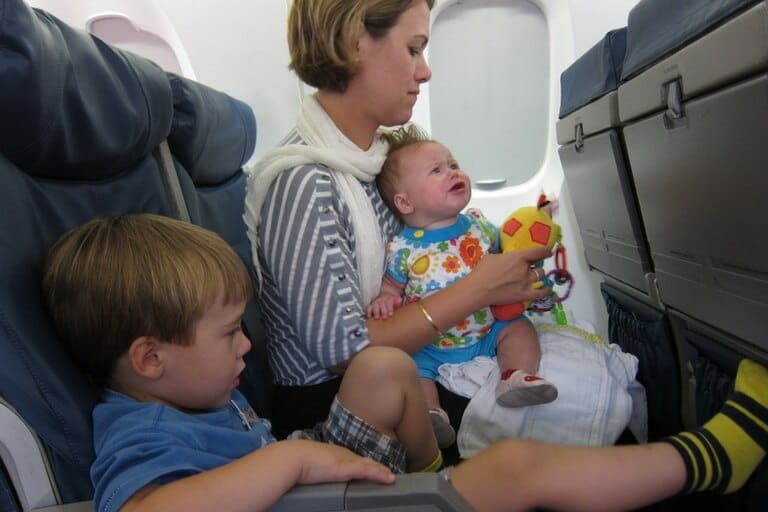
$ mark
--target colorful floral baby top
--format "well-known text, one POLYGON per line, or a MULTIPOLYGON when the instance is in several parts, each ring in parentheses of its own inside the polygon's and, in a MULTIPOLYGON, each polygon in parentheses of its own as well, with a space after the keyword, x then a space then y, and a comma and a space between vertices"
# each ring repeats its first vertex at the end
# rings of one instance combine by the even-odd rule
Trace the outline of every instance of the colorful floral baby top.
MULTIPOLYGON (((387 274, 393 279, 405 285, 404 291, 407 302, 418 301, 468 274, 486 253, 499 251, 498 229, 485 218, 479 210, 470 209, 459 215, 456 224, 431 231, 417 228, 406 228, 391 240, 387 247, 387 274)), ((432 342, 436 347, 448 349, 468 346, 477 343, 491 329, 494 319, 488 307, 476 312, 432 342)))

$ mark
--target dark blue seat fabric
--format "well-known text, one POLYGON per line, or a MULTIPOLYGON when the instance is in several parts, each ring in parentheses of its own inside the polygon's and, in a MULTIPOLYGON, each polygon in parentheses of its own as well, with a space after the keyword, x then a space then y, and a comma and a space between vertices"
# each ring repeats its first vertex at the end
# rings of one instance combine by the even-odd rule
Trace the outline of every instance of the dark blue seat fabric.
MULTIPOLYGON (((249 107, 209 88, 170 75, 148 60, 112 47, 82 31, 74 30, 50 14, 30 8, 23 0, 0 0, 0 354, 0 395, 13 406, 37 434, 48 456, 62 503, 92 499, 89 469, 92 459, 91 412, 97 393, 59 345, 40 295, 40 270, 48 247, 66 231, 95 218, 139 211, 171 215, 171 206, 153 150, 168 137, 183 164, 193 221, 219 232, 250 262, 242 211, 245 178, 239 168, 254 149, 255 123, 249 107), (197 104, 191 117, 186 106, 197 104)), ((5 471, 1 471, 0 502, 12 501, 5 471)))
POLYGON ((246 263, 251 266, 251 253, 244 222, 242 217, 245 192, 245 175, 241 167, 251 155, 255 146, 256 134, 256 123, 252 110, 244 103, 209 87, 170 73, 170 82, 173 90, 174 114, 168 140, 170 148, 180 167, 179 175, 192 222, 216 231, 231 244, 246 263))
POLYGON ((627 29, 627 48, 621 78, 624 81, 639 73, 649 65, 672 53, 726 19, 750 5, 758 3, 758 0, 641 0, 629 13, 627 29))
POLYGON ((560 119, 589 103, 618 88, 621 76, 626 47, 626 27, 610 31, 606 35, 565 70, 560 76, 561 88, 561 99, 559 115, 560 119))
MULTIPOLYGON (((176 75, 169 75, 174 97, 174 115, 168 140, 171 151, 178 162, 176 166, 183 195, 192 222, 217 232, 232 246, 249 268, 253 269, 250 246, 243 218, 246 175, 241 168, 254 151, 256 136, 256 122, 251 108, 242 102, 206 86, 176 75)), ((252 342, 252 350, 246 356, 246 369, 241 380, 240 388, 260 416, 270 417, 270 399, 271 373, 268 363, 264 330, 258 305, 255 299, 250 301, 244 320, 245 328, 252 342)))
POLYGON ((52 16, 29 8, 22 0, 0 2, 0 238, 0 366, 0 393, 38 433, 49 457, 63 501, 90 499, 91 489, 88 471, 92 456, 90 412, 95 398, 94 391, 59 346, 40 297, 39 271, 48 247, 64 232, 95 217, 133 211, 169 212, 159 172, 149 152, 167 136, 172 120, 172 94, 165 72, 150 62, 112 49, 97 40, 74 30, 52 16))

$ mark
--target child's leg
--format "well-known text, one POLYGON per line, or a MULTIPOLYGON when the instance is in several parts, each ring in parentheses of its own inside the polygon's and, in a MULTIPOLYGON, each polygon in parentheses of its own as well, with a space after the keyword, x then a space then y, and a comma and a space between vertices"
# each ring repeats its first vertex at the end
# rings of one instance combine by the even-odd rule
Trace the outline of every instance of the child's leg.
POLYGON ((381 433, 397 439, 406 447, 408 471, 417 471, 441 465, 442 461, 415 366, 411 357, 401 350, 388 347, 369 347, 355 356, 347 368, 337 396, 342 405, 381 433))
POLYGON ((450 446, 455 442, 456 436, 456 432, 450 423, 450 419, 447 413, 440 405, 438 392, 435 382, 431 379, 424 377, 419 378, 421 387, 425 397, 429 415, 436 439, 440 448, 446 448, 450 446))
POLYGON ((642 445, 595 448, 561 446, 522 440, 508 440, 494 445, 454 469, 451 475, 452 484, 479 510, 520 510, 535 506, 564 510, 611 510, 636 508, 662 499, 677 493, 713 489, 729 492, 738 490, 764 458, 768 445, 768 370, 752 361, 744 361, 740 366, 734 394, 720 413, 695 432, 684 432, 665 441, 642 445))
POLYGON ((591 448, 549 444, 519 439, 510 439, 495 444, 454 468, 450 476, 453 486, 478 510, 526 510, 535 506, 558 510, 626 510, 670 496, 681 488, 684 480, 685 466, 670 445, 663 443, 644 445, 591 448))
POLYGON ((508 369, 520 369, 532 375, 537 374, 541 357, 541 351, 537 333, 533 325, 525 319, 520 319, 509 324, 500 332, 497 341, 497 358, 501 373, 508 369))
POLYGON ((537 333, 533 325, 526 319, 519 319, 507 325, 499 332, 496 344, 497 359, 502 377, 496 388, 496 398, 499 405, 510 407, 518 407, 552 402, 557 396, 557 389, 553 384, 541 378, 536 376, 541 358, 541 352, 537 333))
POLYGON ((687 467, 687 476, 683 492, 692 492, 710 489, 723 493, 731 493, 740 488, 765 456, 768 442, 768 369, 750 360, 743 360, 740 364, 735 383, 735 389, 720 412, 702 427, 690 432, 686 432, 664 439, 677 448, 687 467))

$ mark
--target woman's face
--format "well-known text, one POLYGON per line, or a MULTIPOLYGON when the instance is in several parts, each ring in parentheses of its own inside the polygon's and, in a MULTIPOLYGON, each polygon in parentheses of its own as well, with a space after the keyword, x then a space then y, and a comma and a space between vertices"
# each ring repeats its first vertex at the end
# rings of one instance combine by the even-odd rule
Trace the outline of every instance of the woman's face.
POLYGON ((423 54, 429 38, 430 12, 425 0, 416 0, 401 16, 385 37, 375 41, 365 30, 358 42, 358 56, 360 60, 360 67, 350 83, 350 89, 365 99, 364 108, 378 125, 389 126, 403 124, 410 119, 419 91, 420 84, 429 80, 432 75, 423 54))

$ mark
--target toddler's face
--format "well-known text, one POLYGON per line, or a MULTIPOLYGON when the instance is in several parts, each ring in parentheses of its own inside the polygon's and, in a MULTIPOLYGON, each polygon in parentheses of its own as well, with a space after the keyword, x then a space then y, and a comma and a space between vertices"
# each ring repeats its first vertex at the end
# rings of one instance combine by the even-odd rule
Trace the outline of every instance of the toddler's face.
POLYGON ((188 345, 173 345, 166 347, 166 354, 167 398, 175 407, 185 410, 201 410, 218 408, 226 405, 230 400, 232 391, 239 383, 239 376, 245 366, 243 356, 251 349, 251 343, 241 329, 241 320, 245 310, 245 301, 226 304, 219 298, 208 308, 196 323, 192 343, 188 345))

